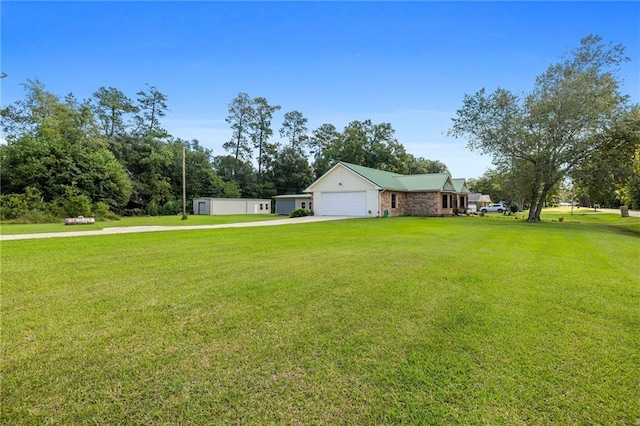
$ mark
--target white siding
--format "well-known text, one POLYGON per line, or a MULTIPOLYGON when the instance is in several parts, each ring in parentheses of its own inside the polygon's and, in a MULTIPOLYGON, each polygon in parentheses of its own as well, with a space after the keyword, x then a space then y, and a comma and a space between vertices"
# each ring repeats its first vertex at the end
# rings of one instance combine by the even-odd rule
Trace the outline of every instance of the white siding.
POLYGON ((271 201, 266 199, 226 199, 204 198, 194 199, 194 213, 198 215, 198 205, 201 201, 206 203, 205 210, 205 214, 216 215, 247 214, 269 214, 271 213, 270 209, 271 201))

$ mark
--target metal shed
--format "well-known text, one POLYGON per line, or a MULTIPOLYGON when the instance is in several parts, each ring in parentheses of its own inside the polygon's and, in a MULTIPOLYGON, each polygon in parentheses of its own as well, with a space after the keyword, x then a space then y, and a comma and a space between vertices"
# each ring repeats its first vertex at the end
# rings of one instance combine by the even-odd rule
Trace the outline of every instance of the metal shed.
POLYGON ((205 215, 220 215, 243 214, 271 214, 271 201, 267 199, 251 199, 229 198, 210 198, 202 197, 194 199, 193 204, 193 208, 194 214, 205 215))
POLYGON ((296 209, 301 208, 311 210, 313 209, 312 200, 312 194, 292 194, 290 195, 280 195, 274 197, 275 203, 275 213, 279 215, 288 215, 296 209))

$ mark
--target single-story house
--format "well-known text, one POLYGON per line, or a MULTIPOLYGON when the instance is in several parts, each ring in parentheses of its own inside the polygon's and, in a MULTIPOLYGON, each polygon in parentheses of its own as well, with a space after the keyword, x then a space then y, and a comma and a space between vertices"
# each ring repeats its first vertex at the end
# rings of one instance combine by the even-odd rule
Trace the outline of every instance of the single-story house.
POLYGON ((482 207, 486 207, 491 204, 491 200, 489 195, 484 195, 480 193, 469 193, 468 196, 468 201, 469 205, 468 206, 471 211, 479 211, 482 207))
POLYGON ((271 201, 268 199, 252 199, 230 198, 211 198, 203 197, 194 199, 193 204, 193 208, 194 214, 205 215, 219 215, 242 214, 271 214, 271 201))
POLYGON ((300 208, 309 210, 313 210, 312 194, 292 194, 290 195, 280 195, 273 197, 275 201, 275 213, 279 215, 288 215, 295 210, 300 208))
POLYGON ((468 191, 463 178, 454 184, 449 174, 434 174, 402 175, 343 162, 339 162, 308 187, 305 191, 313 194, 313 205, 315 214, 323 216, 338 216, 371 217, 409 215, 424 216, 445 216, 454 214, 454 208, 461 204, 467 205, 467 193, 456 190, 456 185, 460 191, 468 191))

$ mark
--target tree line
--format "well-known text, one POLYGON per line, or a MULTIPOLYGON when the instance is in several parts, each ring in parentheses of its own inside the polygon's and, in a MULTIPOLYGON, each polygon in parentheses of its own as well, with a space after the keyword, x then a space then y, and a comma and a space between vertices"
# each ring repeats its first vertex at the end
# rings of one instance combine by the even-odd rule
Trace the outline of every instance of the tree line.
POLYGON ((427 173, 448 171, 440 161, 414 157, 405 151, 390 123, 374 123, 369 120, 350 122, 341 132, 333 124, 324 124, 312 131, 308 130, 307 119, 297 110, 286 112, 279 133, 282 140, 274 140, 273 115, 282 107, 269 103, 266 98, 240 93, 229 103, 227 120, 233 136, 223 146, 225 154, 216 155, 196 140, 187 141, 171 135, 161 124, 168 111, 168 97, 149 83, 132 98, 114 87, 101 87, 88 99, 80 101, 72 94, 60 97, 48 91, 41 81, 30 80, 23 84, 24 98, 0 110, 0 123, 8 144, 0 146, 1 218, 31 221, 47 221, 66 216, 89 215, 99 216, 179 214, 182 210, 182 156, 185 151, 187 210, 191 210, 191 200, 198 197, 250 197, 269 198, 275 195, 300 192, 339 160, 399 173, 427 173))

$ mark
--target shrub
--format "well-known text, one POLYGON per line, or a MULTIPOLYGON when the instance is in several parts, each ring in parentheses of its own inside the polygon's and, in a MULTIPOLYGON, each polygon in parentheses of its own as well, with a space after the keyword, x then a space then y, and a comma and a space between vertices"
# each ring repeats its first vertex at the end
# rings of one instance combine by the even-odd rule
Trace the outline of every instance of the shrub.
POLYGON ((41 194, 37 189, 27 187, 25 193, 19 194, 8 194, 0 196, 0 218, 3 220, 12 219, 16 219, 28 213, 34 212, 47 213, 49 212, 49 205, 43 201, 41 194))
POLYGON ((310 214, 309 210, 301 208, 297 208, 299 209, 296 209, 290 213, 290 217, 293 218, 300 217, 309 216, 310 214))
POLYGON ((164 204, 160 209, 160 214, 163 215, 176 215, 182 213, 182 201, 172 200, 164 204))
POLYGON ((65 197, 59 197, 54 200, 52 210, 56 215, 61 214, 66 217, 91 216, 91 201, 88 196, 83 194, 77 195, 72 195, 70 194, 65 197))
POLYGON ((515 204, 511 204, 510 208, 509 208, 511 212, 512 213, 514 214, 518 212, 518 206, 515 204))
POLYGON ((119 220, 118 216, 114 213, 110 211, 109 207, 106 203, 102 202, 98 202, 93 205, 92 209, 92 213, 96 220, 119 220))
POLYGON ((62 221, 61 217, 54 214, 54 213, 44 211, 32 210, 34 211, 29 211, 22 214, 18 217, 13 220, 13 223, 20 224, 53 223, 62 221))
POLYGON ((152 216, 159 216, 160 214, 160 207, 154 200, 147 205, 146 210, 147 215, 152 216))

